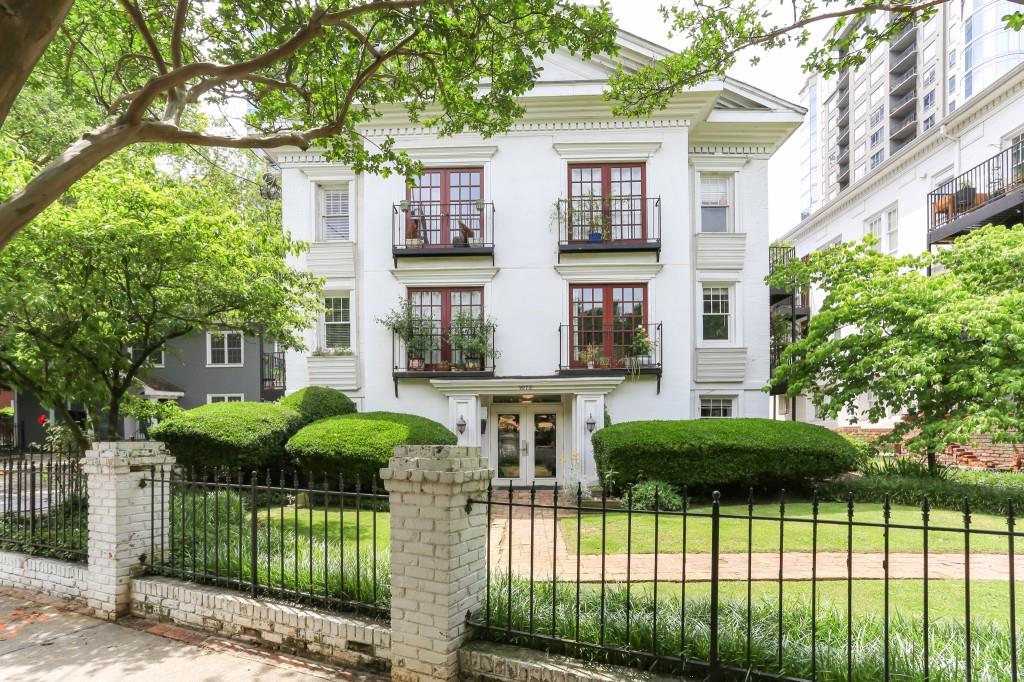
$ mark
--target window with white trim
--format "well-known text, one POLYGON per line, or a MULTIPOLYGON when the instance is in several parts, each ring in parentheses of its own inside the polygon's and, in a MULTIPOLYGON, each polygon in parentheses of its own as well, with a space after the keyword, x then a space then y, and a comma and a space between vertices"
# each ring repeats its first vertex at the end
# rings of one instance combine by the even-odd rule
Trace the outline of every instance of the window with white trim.
MULTIPOLYGON (((165 365, 165 352, 163 348, 161 348, 150 354, 147 362, 147 366, 155 368, 163 368, 165 365)), ((133 362, 136 361, 141 353, 141 349, 137 349, 129 346, 128 351, 133 362)))
POLYGON ((734 415, 734 398, 730 397, 710 396, 702 396, 700 399, 700 419, 727 418, 732 418, 734 415))
POLYGON ((865 227, 864 232, 865 236, 872 235, 876 240, 874 247, 877 250, 881 250, 882 222, 883 219, 881 215, 877 215, 868 219, 865 223, 865 227))
POLYGON ((876 238, 877 242, 874 247, 876 251, 892 254, 898 249, 898 211, 896 206, 892 206, 868 218, 865 222, 864 235, 871 234, 876 238))
POLYGON ((730 341, 731 320, 730 297, 730 289, 726 286, 703 286, 702 339, 706 341, 730 341))
POLYGON ((349 189, 348 185, 333 187, 321 187, 320 192, 319 223, 320 221, 319 236, 321 241, 347 241, 351 239, 349 189))
POLYGON ((330 294, 324 296, 324 304, 323 327, 321 346, 322 350, 337 351, 346 351, 352 349, 352 328, 350 299, 348 294, 330 294))
POLYGON ((887 211, 886 216, 887 227, 886 232, 886 249, 889 254, 895 253, 898 247, 898 212, 896 206, 887 211))
POLYGON ((208 332, 207 337, 207 366, 243 366, 243 339, 241 332, 224 331, 222 332, 208 332))
POLYGON ((244 401, 244 394, 207 394, 207 403, 238 402, 244 401))
POLYGON ((701 213, 700 218, 700 231, 706 233, 723 233, 732 231, 732 215, 731 206, 733 175, 726 173, 707 173, 701 172, 699 176, 701 213))

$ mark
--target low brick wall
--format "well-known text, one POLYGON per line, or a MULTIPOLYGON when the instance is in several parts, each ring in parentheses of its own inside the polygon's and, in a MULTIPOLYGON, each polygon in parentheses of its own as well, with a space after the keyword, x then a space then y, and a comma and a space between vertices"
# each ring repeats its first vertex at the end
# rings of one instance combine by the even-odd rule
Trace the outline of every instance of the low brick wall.
POLYGON ((622 667, 597 664, 529 649, 486 642, 472 642, 459 650, 460 678, 461 682, 516 682, 528 680, 532 682, 687 682, 684 677, 663 675, 622 667))
POLYGON ((133 615, 176 624, 262 645, 289 653, 311 656, 335 663, 385 671, 390 665, 391 631, 389 626, 381 622, 250 597, 234 591, 189 583, 171 578, 155 577, 133 578, 131 586, 131 611, 133 615))
POLYGON ((15 552, 0 551, 0 586, 28 590, 85 605, 89 582, 87 565, 83 563, 74 563, 48 558, 37 557, 15 552))

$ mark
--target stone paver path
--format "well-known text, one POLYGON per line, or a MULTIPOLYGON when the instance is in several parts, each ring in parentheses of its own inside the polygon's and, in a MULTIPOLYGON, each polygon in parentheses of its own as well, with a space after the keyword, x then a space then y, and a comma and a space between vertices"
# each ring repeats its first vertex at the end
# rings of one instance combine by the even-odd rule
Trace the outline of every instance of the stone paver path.
MULTIPOLYGON (((495 570, 508 570, 510 549, 512 573, 522 576, 531 576, 531 558, 533 578, 551 580, 553 569, 559 580, 575 580, 578 574, 582 582, 621 581, 652 581, 655 576, 655 554, 633 554, 630 562, 625 554, 580 556, 578 568, 576 555, 568 552, 564 536, 551 519, 538 517, 534 523, 532 549, 529 519, 511 519, 511 549, 509 545, 509 519, 498 519, 491 522, 491 567, 495 570)), ((786 552, 783 557, 782 575, 785 580, 807 580, 814 575, 821 579, 845 579, 848 575, 847 552, 818 552, 816 568, 811 552, 786 552)), ((977 580, 1007 580, 1009 576, 1009 557, 1004 554, 972 554, 970 558, 971 578, 977 580)), ((928 578, 933 579, 963 579, 965 562, 963 553, 933 553, 929 554, 928 578)), ((895 579, 924 578, 924 553, 891 553, 889 557, 889 577, 895 579)), ((853 553, 852 578, 857 579, 881 579, 885 576, 884 553, 853 553)), ((754 553, 749 556, 749 574, 752 580, 773 580, 779 577, 779 553, 754 553)), ((748 576, 748 555, 744 553, 724 553, 720 555, 719 573, 722 580, 745 580, 748 576)), ((657 574, 659 581, 682 581, 684 555, 680 553, 662 553, 657 556, 657 574)), ((710 553, 686 553, 685 558, 686 581, 709 580, 711 572, 710 553)), ((1015 575, 1024 576, 1024 554, 1015 556, 1015 575)))

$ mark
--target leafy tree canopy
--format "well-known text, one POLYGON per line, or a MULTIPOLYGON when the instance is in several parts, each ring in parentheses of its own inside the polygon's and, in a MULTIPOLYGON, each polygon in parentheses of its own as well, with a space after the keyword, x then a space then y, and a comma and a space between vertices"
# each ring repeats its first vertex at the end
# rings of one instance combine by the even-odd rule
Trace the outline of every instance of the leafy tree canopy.
MULTIPOLYGON (((52 18, 61 26, 30 74, 33 81, 60 85, 105 116, 104 122, 71 146, 0 206, 0 245, 99 162, 130 144, 153 142, 241 148, 308 147, 314 142, 357 171, 415 173, 417 166, 388 139, 370 145, 360 128, 394 111, 436 129, 443 136, 470 130, 488 137, 507 128, 524 111, 517 99, 533 86, 541 57, 563 47, 584 57, 615 51, 615 26, 604 5, 592 8, 556 0, 124 0, 65 0, 52 3, 52 18), (249 104, 251 133, 215 134, 190 125, 188 116, 202 101, 215 102, 239 96, 249 104)), ((15 45, 27 26, 0 13, 0 44, 15 45)), ((0 125, 4 114, 5 65, 0 60, 0 125)), ((45 18, 36 17, 38 33, 45 36, 45 18)), ((40 9, 18 0, 22 13, 40 9)), ((9 71, 24 68, 21 62, 6 66, 9 71)))
POLYGON ((956 240, 951 247, 932 254, 896 257, 877 252, 872 238, 811 254, 805 262, 795 259, 768 277, 770 286, 816 287, 826 293, 820 310, 810 318, 806 337, 788 345, 772 381, 787 387, 787 396, 808 395, 824 418, 836 419, 843 410, 873 422, 894 414, 906 414, 887 439, 894 441, 907 439, 911 449, 931 456, 949 442, 965 442, 973 434, 990 433, 997 441, 1024 442, 1024 234, 1024 224, 1012 227, 988 226, 956 240), (866 412, 859 409, 859 398, 869 393, 876 400, 866 412))
MULTIPOLYGON (((281 234, 278 204, 261 200, 256 184, 244 178, 252 172, 238 158, 219 158, 216 165, 193 161, 179 150, 174 154, 158 156, 125 151, 108 160, 33 221, 0 254, 0 379, 20 390, 36 392, 44 403, 62 412, 67 401, 84 403, 98 431, 103 418, 109 434, 117 434, 121 403, 137 378, 146 376, 152 354, 176 338, 201 331, 228 328, 297 348, 302 343, 297 331, 308 327, 319 308, 319 280, 286 266, 285 259, 300 252, 304 246, 281 234)), ((9 142, 0 145, 0 154, 26 164, 17 148, 9 142)))

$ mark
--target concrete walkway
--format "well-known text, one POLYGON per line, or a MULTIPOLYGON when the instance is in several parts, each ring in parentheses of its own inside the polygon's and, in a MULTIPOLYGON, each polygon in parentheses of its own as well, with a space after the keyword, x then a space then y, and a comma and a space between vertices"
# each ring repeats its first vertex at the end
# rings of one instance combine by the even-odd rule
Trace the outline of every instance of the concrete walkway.
MULTIPOLYGON (((511 518, 511 548, 509 540, 509 519, 493 519, 490 531, 491 553, 491 569, 500 571, 508 570, 511 551, 511 569, 514 574, 549 580, 554 572, 560 580, 576 580, 577 570, 581 582, 622 581, 652 581, 655 576, 655 554, 634 554, 630 562, 625 554, 580 556, 578 568, 576 555, 569 553, 562 530, 548 516, 543 522, 535 520, 531 544, 530 520, 511 518)), ((785 552, 781 574, 788 580, 808 580, 813 575, 820 579, 845 579, 848 573, 846 552, 821 552, 817 553, 817 567, 810 552, 785 552)), ((970 556, 971 579, 976 580, 1009 580, 1009 557, 1005 554, 979 554, 970 556)), ((964 579, 964 553, 933 553, 929 554, 928 578, 933 579, 964 579)), ((894 553, 889 555, 889 577, 893 579, 916 579, 924 577, 924 555, 920 553, 894 553)), ((855 579, 881 579, 885 576, 884 554, 877 552, 854 552, 851 575, 855 579)), ((779 554, 773 553, 751 553, 749 571, 753 580, 774 580, 779 578, 779 554)), ((719 572, 722 580, 746 580, 748 575, 748 555, 744 553, 724 553, 720 555, 719 572)), ((680 553, 661 553, 656 556, 658 581, 682 582, 684 556, 680 553)), ((709 552, 685 554, 686 581, 709 580, 711 564, 709 552)), ((1024 555, 1015 555, 1015 576, 1024 576, 1024 555)))
POLYGON ((0 589, 0 678, 6 682, 75 682, 82 680, 168 682, 228 682, 256 680, 271 682, 294 682, 318 680, 340 680, 348 682, 383 682, 389 678, 343 670, 294 657, 278 654, 190 631, 155 625, 149 621, 130 619, 115 624, 90 617, 63 602, 10 589, 0 589))

